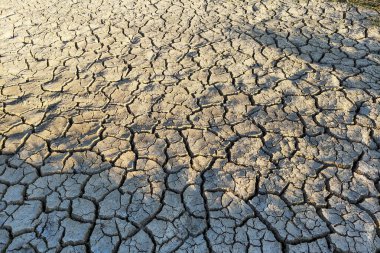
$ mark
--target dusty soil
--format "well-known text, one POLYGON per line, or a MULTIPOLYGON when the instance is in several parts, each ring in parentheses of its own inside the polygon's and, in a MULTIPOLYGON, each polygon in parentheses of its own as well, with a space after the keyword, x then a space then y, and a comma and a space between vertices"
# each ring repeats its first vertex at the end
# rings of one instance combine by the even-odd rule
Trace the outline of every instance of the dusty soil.
POLYGON ((380 30, 369 21, 378 16, 378 12, 325 1, 182 0, 70 1, 47 0, 15 1, 0 0, 0 251, 5 252, 343 252, 375 252, 380 250, 380 204, 380 30))

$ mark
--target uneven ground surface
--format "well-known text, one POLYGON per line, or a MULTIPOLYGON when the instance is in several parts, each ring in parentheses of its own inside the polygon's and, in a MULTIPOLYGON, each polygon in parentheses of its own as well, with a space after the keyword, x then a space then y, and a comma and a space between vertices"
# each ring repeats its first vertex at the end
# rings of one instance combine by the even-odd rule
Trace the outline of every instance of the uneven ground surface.
POLYGON ((372 27, 369 20, 379 13, 321 1, 239 1, 235 0, 127 1, 30 1, 0 0, 0 249, 4 252, 346 252, 375 252, 380 250, 379 230, 380 216, 380 37, 379 28, 372 27))

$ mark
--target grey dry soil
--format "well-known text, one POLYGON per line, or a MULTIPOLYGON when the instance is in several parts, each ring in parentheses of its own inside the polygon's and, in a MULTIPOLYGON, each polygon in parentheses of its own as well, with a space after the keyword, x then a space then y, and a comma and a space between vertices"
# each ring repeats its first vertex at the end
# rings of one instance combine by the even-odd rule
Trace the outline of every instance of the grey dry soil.
POLYGON ((380 30, 369 21, 378 16, 378 12, 326 1, 182 0, 68 1, 48 0, 30 1, 0 0, 0 248, 2 252, 321 252, 375 252, 380 250, 380 204, 380 30))

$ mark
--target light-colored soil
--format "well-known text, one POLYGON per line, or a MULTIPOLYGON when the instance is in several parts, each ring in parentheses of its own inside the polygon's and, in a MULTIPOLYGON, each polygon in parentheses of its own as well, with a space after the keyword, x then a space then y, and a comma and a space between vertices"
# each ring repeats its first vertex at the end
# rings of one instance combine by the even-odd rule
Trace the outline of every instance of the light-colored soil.
POLYGON ((370 23, 379 13, 342 4, 321 1, 255 0, 159 0, 93 1, 32 0, 28 1, 0 0, 0 252, 254 252, 375 252, 380 250, 380 204, 380 29, 370 23))

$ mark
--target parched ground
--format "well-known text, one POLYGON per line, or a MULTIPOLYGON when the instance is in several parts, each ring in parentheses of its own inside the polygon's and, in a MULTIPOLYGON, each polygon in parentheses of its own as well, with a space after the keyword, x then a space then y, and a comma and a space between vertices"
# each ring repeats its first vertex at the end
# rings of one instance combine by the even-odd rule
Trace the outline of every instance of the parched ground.
POLYGON ((237 252, 379 252, 380 248, 380 29, 371 23, 377 12, 324 1, 252 0, 118 0, 63 1, 59 0, 0 0, 0 251, 5 252, 237 252))

